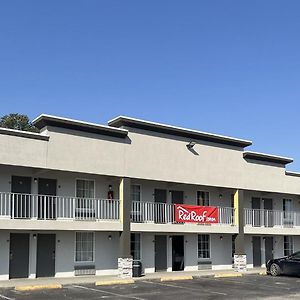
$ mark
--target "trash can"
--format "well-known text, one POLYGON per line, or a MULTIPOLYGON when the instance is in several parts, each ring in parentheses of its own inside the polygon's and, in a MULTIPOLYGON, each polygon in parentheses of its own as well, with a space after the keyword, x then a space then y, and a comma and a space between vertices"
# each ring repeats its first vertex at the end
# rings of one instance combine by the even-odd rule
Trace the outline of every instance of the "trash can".
POLYGON ((137 260, 134 260, 133 263, 133 268, 132 273, 133 277, 141 277, 142 275, 142 265, 141 261, 137 260))

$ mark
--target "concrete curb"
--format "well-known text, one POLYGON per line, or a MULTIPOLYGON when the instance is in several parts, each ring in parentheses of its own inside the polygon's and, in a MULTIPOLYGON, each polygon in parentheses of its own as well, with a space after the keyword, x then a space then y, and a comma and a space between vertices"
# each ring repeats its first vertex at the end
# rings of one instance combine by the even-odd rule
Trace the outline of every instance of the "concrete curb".
POLYGON ((222 273, 220 274, 216 274, 215 273, 214 278, 228 278, 241 277, 244 275, 240 273, 222 273))
POLYGON ((170 276, 168 277, 161 277, 160 280, 161 282, 170 281, 185 280, 192 280, 193 278, 193 276, 170 276))
POLYGON ((38 285, 20 286, 16 286, 15 289, 17 291, 33 291, 37 290, 52 289, 61 289, 62 287, 62 285, 60 284, 49 284, 47 285, 38 285))
POLYGON ((119 280, 113 280, 107 281, 109 280, 105 281, 106 280, 102 281, 96 281, 95 284, 97 286, 112 285, 116 285, 133 284, 135 282, 134 279, 121 279, 119 280))

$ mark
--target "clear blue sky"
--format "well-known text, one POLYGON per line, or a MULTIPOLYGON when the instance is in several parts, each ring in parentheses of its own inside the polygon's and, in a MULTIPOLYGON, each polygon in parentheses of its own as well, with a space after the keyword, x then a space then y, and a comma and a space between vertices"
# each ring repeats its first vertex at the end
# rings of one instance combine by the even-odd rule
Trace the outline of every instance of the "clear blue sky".
POLYGON ((192 1, 158 0, 138 1, 71 0, 27 1, 1 0, 0 8, 0 115, 12 112, 26 113, 32 118, 42 113, 52 114, 105 124, 110 119, 120 114, 216 133, 253 140, 252 150, 294 157, 295 163, 288 168, 300 172, 299 130, 300 96, 300 0, 208 1, 200 0, 192 1))

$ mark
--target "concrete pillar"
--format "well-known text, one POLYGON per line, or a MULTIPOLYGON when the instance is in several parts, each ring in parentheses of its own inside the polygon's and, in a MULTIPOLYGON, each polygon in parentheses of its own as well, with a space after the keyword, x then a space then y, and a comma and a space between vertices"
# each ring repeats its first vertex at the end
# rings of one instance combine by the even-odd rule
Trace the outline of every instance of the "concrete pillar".
POLYGON ((30 234, 29 247, 29 278, 36 278, 36 272, 37 254, 37 234, 30 234))
POLYGON ((10 235, 9 231, 4 230, 2 231, 1 229, 0 234, 0 258, 1 256, 0 263, 0 280, 8 280, 9 278, 9 259, 10 235))
POLYGON ((244 192, 245 191, 237 189, 234 195, 234 203, 235 213, 234 218, 235 224, 238 228, 238 233, 235 239, 235 244, 234 265, 235 269, 242 272, 246 270, 246 257, 245 248, 244 243, 245 245, 244 228, 244 192))
POLYGON ((123 230, 120 234, 120 251, 118 260, 118 264, 119 276, 123 278, 128 278, 132 277, 132 260, 130 248, 131 236, 130 228, 131 220, 131 195, 130 190, 131 186, 131 182, 130 178, 121 178, 120 183, 119 193, 120 203, 120 220, 123 226, 123 230))

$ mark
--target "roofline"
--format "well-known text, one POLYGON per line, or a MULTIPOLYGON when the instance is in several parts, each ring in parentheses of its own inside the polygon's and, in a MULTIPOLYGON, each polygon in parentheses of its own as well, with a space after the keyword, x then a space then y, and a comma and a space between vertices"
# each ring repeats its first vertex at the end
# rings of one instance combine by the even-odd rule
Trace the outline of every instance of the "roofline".
POLYGON ((272 162, 274 163, 286 165, 293 162, 293 160, 292 158, 274 155, 264 153, 249 151, 245 151, 243 154, 243 156, 246 160, 246 158, 251 159, 268 162, 272 162))
POLYGON ((248 146, 252 145, 252 141, 240 139, 235 138, 222 135, 219 135, 191 129, 180 127, 154 122, 144 120, 140 119, 123 116, 119 116, 107 122, 109 126, 118 127, 125 126, 147 130, 157 132, 178 136, 188 137, 187 138, 203 140, 216 143, 230 145, 244 148, 248 146))
POLYGON ((299 172, 287 171, 286 170, 285 175, 289 176, 300 177, 300 173, 299 172))
POLYGON ((36 127, 40 129, 46 126, 51 126, 64 128, 76 130, 86 132, 99 134, 117 137, 121 138, 125 138, 128 134, 128 130, 117 128, 112 127, 104 125, 72 119, 45 114, 41 114, 41 115, 34 119, 32 122, 36 127))
POLYGON ((49 136, 44 134, 27 131, 18 130, 14 129, 4 128, 0 127, 0 134, 7 135, 22 137, 34 139, 41 140, 49 141, 49 136))

